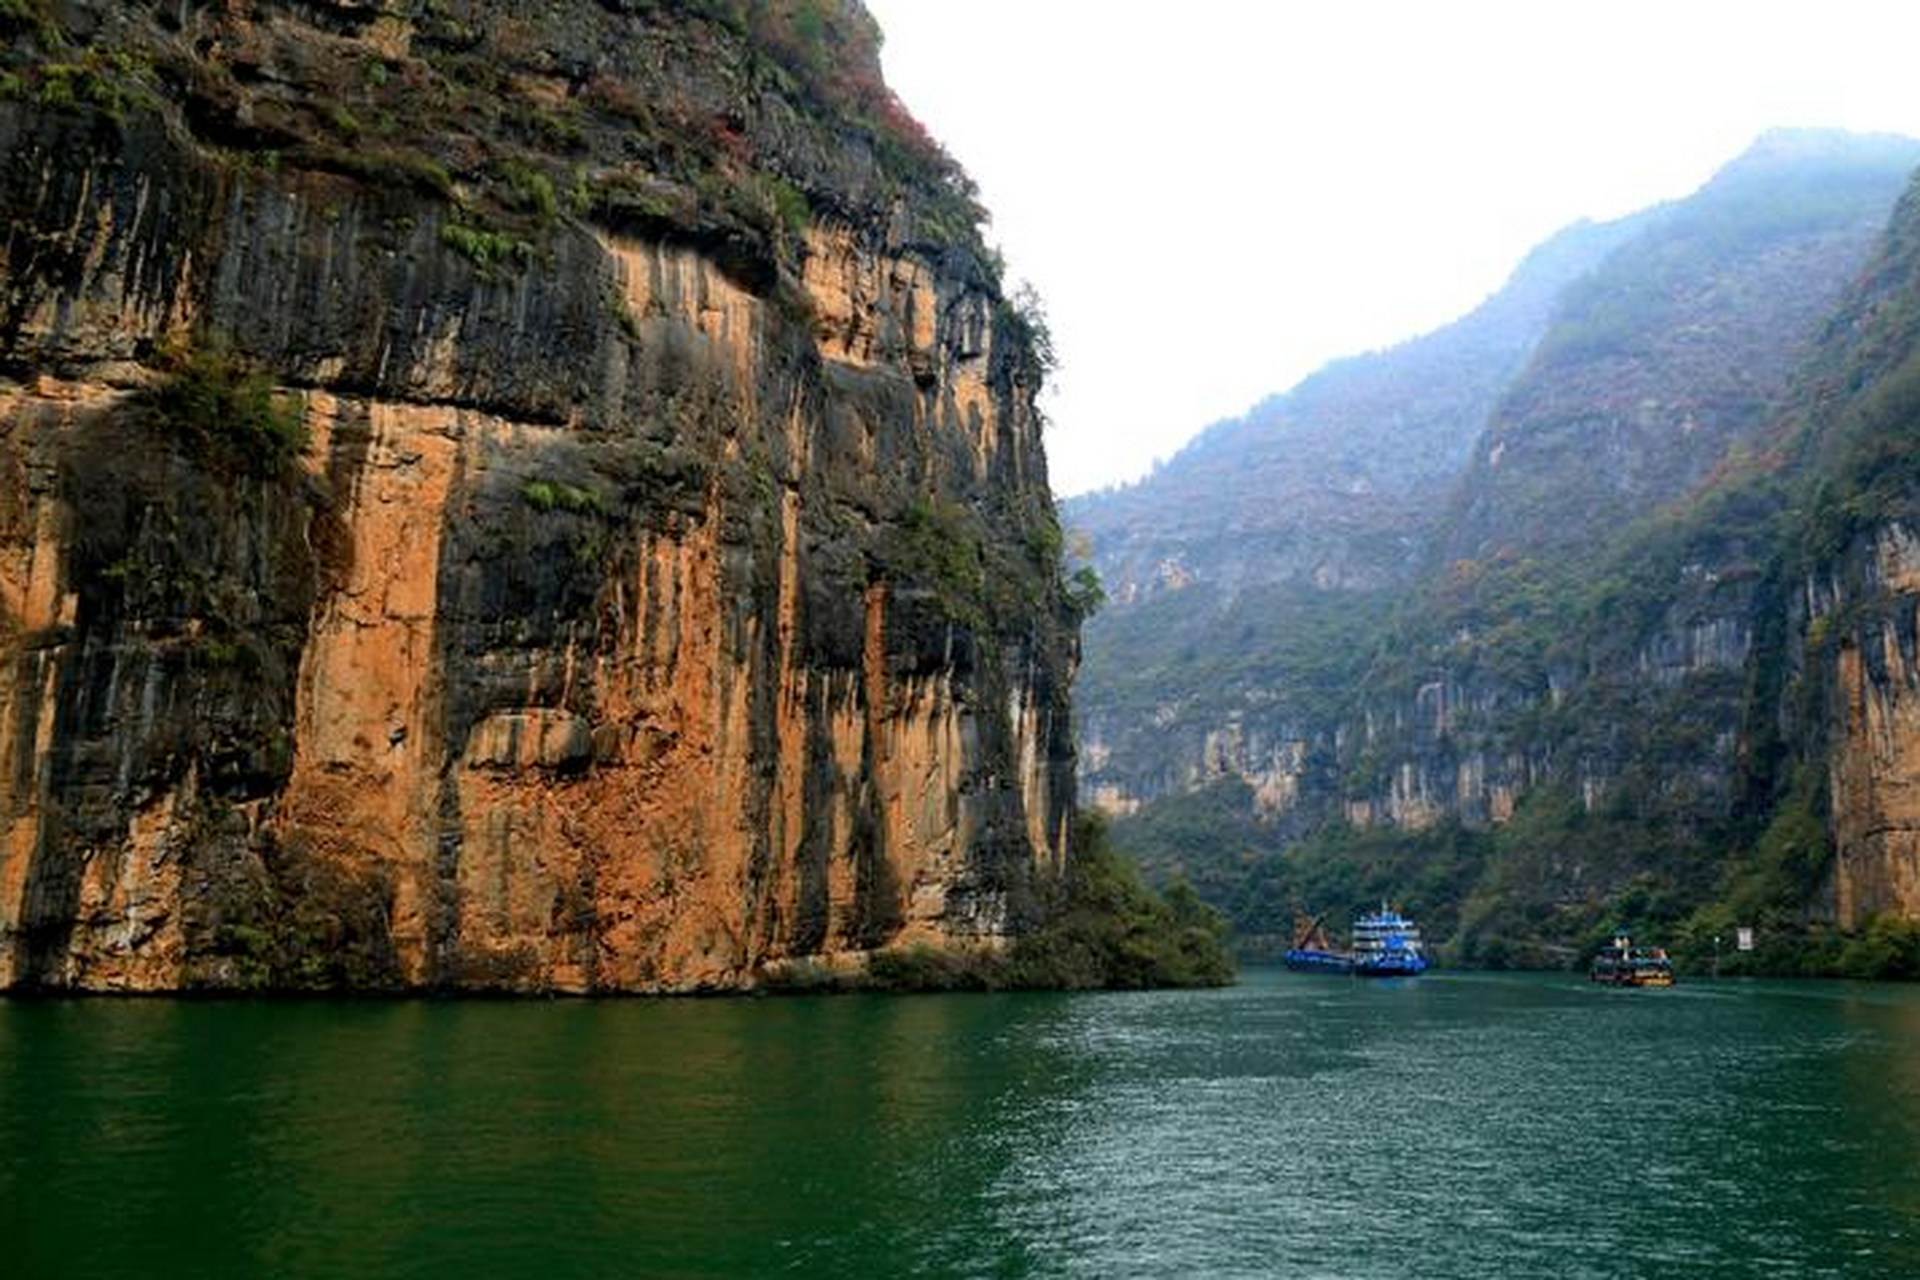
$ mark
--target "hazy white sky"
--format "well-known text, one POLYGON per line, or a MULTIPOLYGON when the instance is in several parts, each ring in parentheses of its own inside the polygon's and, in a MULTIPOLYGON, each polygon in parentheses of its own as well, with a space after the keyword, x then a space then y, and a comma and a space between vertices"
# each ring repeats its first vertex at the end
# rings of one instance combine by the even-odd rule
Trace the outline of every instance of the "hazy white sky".
POLYGON ((1210 421, 1234 415, 1333 357, 1389 344, 1449 320, 1493 290, 1528 248, 1576 217, 1609 217, 1691 190, 1768 126, 1821 125, 1920 133, 1920 2, 1893 0, 1444 0, 866 0, 884 28, 888 81, 979 182, 1014 279, 1029 278, 1046 300, 1062 366, 1047 400, 1053 486, 1062 496, 1138 477, 1210 421))

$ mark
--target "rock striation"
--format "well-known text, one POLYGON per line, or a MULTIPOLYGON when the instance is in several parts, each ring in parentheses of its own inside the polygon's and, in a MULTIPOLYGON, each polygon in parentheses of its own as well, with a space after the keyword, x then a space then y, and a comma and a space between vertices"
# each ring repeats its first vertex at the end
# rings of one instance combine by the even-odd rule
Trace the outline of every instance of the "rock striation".
POLYGON ((832 962, 915 942, 995 947, 1030 926, 1065 858, 1074 766, 1068 705, 1079 616, 1065 593, 1034 396, 1043 372, 1030 320, 1005 301, 965 181, 878 81, 877 30, 857 4, 395 3, 104 4, 10 5, 11 48, 0 109, 3 311, 0 324, 0 988, 674 990, 741 988, 801 957, 832 962))

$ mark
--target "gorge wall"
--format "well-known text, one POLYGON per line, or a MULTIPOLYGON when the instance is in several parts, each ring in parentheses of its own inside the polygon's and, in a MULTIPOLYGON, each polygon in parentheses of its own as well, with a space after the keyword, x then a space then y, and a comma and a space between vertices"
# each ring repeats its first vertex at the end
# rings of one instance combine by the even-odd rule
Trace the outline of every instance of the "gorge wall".
MULTIPOLYGON (((1912 593, 1903 547, 1915 477, 1906 451, 1916 422, 1902 372, 1912 352, 1912 196, 1897 204, 1919 151, 1901 140, 1772 134, 1691 198, 1657 210, 1562 286, 1529 351, 1488 406, 1451 480, 1432 486, 1415 527, 1431 539, 1427 556, 1385 593, 1218 590, 1201 562, 1186 573, 1178 605, 1126 598, 1091 628, 1083 694, 1089 798, 1127 815, 1116 835, 1161 870, 1185 872, 1249 934, 1283 939, 1295 909, 1340 909, 1389 895, 1416 910, 1459 960, 1552 965, 1583 954, 1609 929, 1641 926, 1698 953, 1739 924, 1760 925, 1769 966, 1818 965, 1877 915, 1920 917, 1910 830, 1912 593), (1152 737, 1169 748, 1154 759, 1133 746, 1152 737), (1156 629, 1155 612, 1188 620, 1156 629)), ((1299 447, 1303 471, 1319 458, 1313 437, 1280 424, 1260 448, 1299 447)), ((1149 507, 1182 460, 1123 497, 1149 507)), ((1261 496, 1230 490, 1209 508, 1222 519, 1261 496)), ((1392 365, 1404 348, 1362 361, 1392 365)))
POLYGON ((1574 226, 1533 251, 1501 290, 1457 323, 1384 352, 1336 362, 1238 420, 1211 426, 1145 483, 1064 502, 1064 518, 1087 539, 1111 603, 1087 625, 1094 659, 1082 677, 1082 781, 1089 800, 1117 814, 1230 773, 1247 780, 1264 812, 1283 814, 1299 796, 1316 723, 1326 719, 1331 695, 1358 682, 1367 653, 1364 632, 1385 624, 1395 602, 1419 579, 1443 525, 1447 499, 1469 459, 1482 424, 1541 339, 1561 293, 1648 221, 1640 217, 1574 226))
POLYGON ((1029 926, 1064 860, 1074 772, 1067 697, 1077 646, 1033 401, 1042 372, 1026 319, 1003 300, 966 182, 880 84, 872 22, 855 4, 705 5, 262 3, 13 6, 0 130, 7 236, 0 280, 0 987, 127 989, 302 987, 672 990, 742 987, 798 958, 842 959, 915 941, 995 946, 1029 926))

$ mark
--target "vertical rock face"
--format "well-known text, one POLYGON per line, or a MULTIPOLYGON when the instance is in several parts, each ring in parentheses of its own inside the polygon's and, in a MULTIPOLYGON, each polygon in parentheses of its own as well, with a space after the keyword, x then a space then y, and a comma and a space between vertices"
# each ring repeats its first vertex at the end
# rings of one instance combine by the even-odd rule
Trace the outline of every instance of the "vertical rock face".
POLYGON ((1828 593, 1812 588, 1807 595, 1821 606, 1812 625, 1825 630, 1838 619, 1842 632, 1832 650, 1834 744, 1829 763, 1836 856, 1833 875, 1834 907, 1840 925, 1851 928, 1882 912, 1920 918, 1920 662, 1915 653, 1920 620, 1920 541, 1909 526, 1894 520, 1863 539, 1842 569, 1841 581, 1853 588, 1828 593))
POLYGON ((1920 478, 1913 443, 1920 430, 1920 395, 1916 395, 1916 352, 1920 352, 1920 182, 1915 182, 1894 212, 1879 252, 1828 327, 1825 356, 1807 374, 1799 423, 1809 441, 1805 458, 1820 481, 1804 504, 1801 567, 1790 625, 1800 642, 1801 683, 1820 694, 1804 715, 1829 787, 1834 854, 1824 903, 1843 927, 1853 927, 1880 913, 1920 920, 1920 716, 1917 712, 1916 628, 1920 626, 1920 478))
POLYGON ((801 6, 854 52, 831 82, 782 9, 764 29, 676 6, 550 5, 536 18, 475 2, 411 19, 409 6, 256 4, 245 18, 77 4, 61 38, 90 77, 75 103, 32 74, 0 114, 7 223, 0 473, 0 985, 132 989, 326 985, 647 991, 740 986, 779 963, 921 941, 993 944, 1024 929, 1062 860, 1074 775, 1067 703, 1078 619, 1060 589, 1027 323, 1001 300, 950 166, 922 151, 889 96, 839 100, 819 86, 877 77, 865 13, 838 5, 801 6), (308 132, 343 76, 382 119, 357 126, 371 162, 308 132), (424 151, 384 105, 393 84, 460 117, 424 151), (491 67, 483 95, 460 99, 480 62, 491 67))

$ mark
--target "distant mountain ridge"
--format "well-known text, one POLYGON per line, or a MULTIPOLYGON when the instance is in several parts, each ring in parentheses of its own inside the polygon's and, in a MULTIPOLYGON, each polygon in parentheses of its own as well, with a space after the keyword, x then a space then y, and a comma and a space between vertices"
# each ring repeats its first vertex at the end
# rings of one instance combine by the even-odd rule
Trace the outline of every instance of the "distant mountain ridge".
POLYGON ((1751 436, 1882 228, 1914 155, 1912 142, 1801 131, 1770 132, 1688 199, 1674 204, 1560 296, 1551 328, 1528 367, 1507 387, 1478 441, 1449 522, 1447 560, 1600 534, 1697 484, 1734 443, 1751 436))
POLYGON ((1910 537, 1897 529, 1910 478, 1902 450, 1832 500, 1836 461, 1920 429, 1920 417, 1878 407, 1881 436, 1833 425, 1911 368, 1913 198, 1887 226, 1920 152, 1906 139, 1786 131, 1768 135, 1691 197, 1598 230, 1614 235, 1517 312, 1541 317, 1529 341, 1518 324, 1493 343, 1473 338, 1504 292, 1464 321, 1394 350, 1334 365, 1238 424, 1215 429, 1138 487, 1067 504, 1068 525, 1088 530, 1115 603, 1087 629, 1081 696, 1083 795, 1123 816, 1115 835, 1160 872, 1184 871, 1250 935, 1278 933, 1296 906, 1339 907, 1385 894, 1422 913, 1453 959, 1553 964, 1620 923, 1639 922, 1696 949, 1737 910, 1768 924, 1767 966, 1833 968, 1847 935, 1920 914, 1920 836, 1904 836, 1905 746, 1885 747, 1907 659, 1866 661, 1875 652, 1911 655, 1910 537), (1833 645, 1861 616, 1905 609, 1885 642, 1856 637, 1857 660, 1833 645), (1316 409, 1315 395, 1358 378, 1378 396, 1347 394, 1354 419, 1316 409), (1810 560, 1808 509, 1846 514, 1810 560), (1435 381, 1435 350, 1466 358, 1435 381))
POLYGON ((1366 587, 1399 580, 1414 563, 1417 526, 1436 516, 1434 488, 1456 478, 1493 404, 1544 333, 1559 293, 1659 212, 1603 223, 1577 222, 1533 250, 1501 289, 1462 319, 1386 350, 1333 361, 1286 393, 1267 398, 1241 418, 1214 424, 1140 484, 1065 500, 1062 518, 1095 539, 1098 563, 1111 596, 1128 601, 1168 576, 1200 574, 1231 584, 1301 580, 1324 586, 1366 587))

